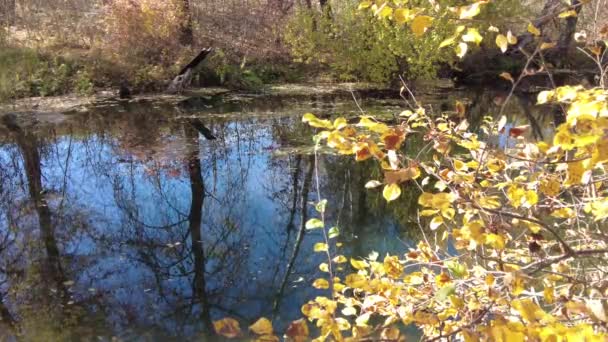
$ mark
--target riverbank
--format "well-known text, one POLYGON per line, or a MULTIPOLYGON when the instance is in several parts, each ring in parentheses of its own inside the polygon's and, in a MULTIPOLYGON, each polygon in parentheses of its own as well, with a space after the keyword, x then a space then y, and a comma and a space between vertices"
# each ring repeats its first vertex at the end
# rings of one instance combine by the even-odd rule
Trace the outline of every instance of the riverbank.
MULTIPOLYGON (((353 92, 381 97, 395 97, 399 95, 395 89, 372 83, 322 83, 318 84, 306 83, 293 83, 289 84, 276 84, 266 85, 258 92, 237 91, 222 87, 207 87, 190 89, 181 94, 173 95, 155 92, 135 95, 128 99, 119 99, 116 90, 101 90, 91 95, 71 94, 67 95, 43 97, 30 97, 14 100, 0 104, 0 114, 22 112, 74 112, 85 111, 89 108, 101 105, 107 105, 113 102, 119 103, 155 102, 169 104, 176 104, 187 99, 211 97, 230 94, 236 97, 243 96, 249 97, 254 96, 300 96, 349 94, 353 92)), ((448 80, 436 84, 450 85, 448 80)))

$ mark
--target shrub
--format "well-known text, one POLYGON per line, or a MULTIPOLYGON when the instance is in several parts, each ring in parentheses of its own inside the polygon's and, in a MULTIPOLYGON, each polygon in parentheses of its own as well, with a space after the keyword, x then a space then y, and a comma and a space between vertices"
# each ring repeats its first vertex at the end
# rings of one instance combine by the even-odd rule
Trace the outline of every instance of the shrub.
POLYGON ((179 36, 183 27, 185 18, 180 1, 174 0, 166 1, 144 0, 115 0, 106 6, 104 18, 106 34, 102 44, 103 52, 109 54, 111 60, 129 73, 124 76, 133 82, 135 86, 149 87, 148 81, 158 81, 170 78, 170 73, 177 69, 176 64, 185 53, 184 49, 179 42, 179 36))
POLYGON ((431 48, 451 34, 454 27, 450 24, 439 20, 432 33, 421 37, 416 37, 410 32, 405 32, 400 28, 383 21, 379 21, 371 14, 358 11, 355 4, 349 3, 332 17, 305 10, 297 13, 286 27, 285 39, 296 61, 329 67, 334 76, 342 80, 350 81, 354 80, 387 83, 395 80, 400 73, 410 79, 434 77, 440 62, 448 61, 454 58, 448 53, 431 48))

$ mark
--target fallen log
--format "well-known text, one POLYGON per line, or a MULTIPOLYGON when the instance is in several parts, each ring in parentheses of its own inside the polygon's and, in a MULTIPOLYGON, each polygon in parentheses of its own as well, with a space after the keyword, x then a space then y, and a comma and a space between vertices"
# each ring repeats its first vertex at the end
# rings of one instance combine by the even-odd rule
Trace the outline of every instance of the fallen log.
POLYGON ((185 66, 181 69, 177 76, 172 80, 167 89, 167 93, 173 94, 180 93, 186 89, 189 85, 192 79, 193 70, 201 63, 203 62, 212 51, 212 48, 203 48, 200 53, 185 66))

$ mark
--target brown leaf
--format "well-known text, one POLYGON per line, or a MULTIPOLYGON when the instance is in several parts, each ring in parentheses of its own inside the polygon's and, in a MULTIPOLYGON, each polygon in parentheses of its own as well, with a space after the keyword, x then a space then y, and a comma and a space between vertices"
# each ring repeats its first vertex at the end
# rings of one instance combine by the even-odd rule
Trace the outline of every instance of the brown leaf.
POLYGON ((396 171, 385 171, 385 182, 388 184, 397 184, 405 182, 409 180, 415 179, 420 176, 420 169, 416 166, 412 166, 407 168, 396 171))
POLYGON ((388 131, 382 135, 382 139, 384 143, 387 150, 396 150, 400 148, 402 143, 405 141, 405 132, 401 129, 392 129, 388 131))
POLYGON ((304 319, 299 319, 301 320, 292 321, 287 329, 286 334, 288 340, 296 342, 302 342, 307 340, 309 335, 309 331, 307 323, 304 319))
POLYGON ((241 335, 240 327, 238 321, 231 318, 225 318, 220 320, 212 322, 216 333, 217 334, 227 338, 235 338, 241 335))

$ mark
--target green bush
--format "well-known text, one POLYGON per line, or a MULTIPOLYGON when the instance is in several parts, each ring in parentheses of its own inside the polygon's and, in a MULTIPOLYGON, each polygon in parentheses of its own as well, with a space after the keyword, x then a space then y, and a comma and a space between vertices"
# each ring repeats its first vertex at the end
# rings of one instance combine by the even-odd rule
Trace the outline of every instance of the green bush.
POLYGON ((0 51, 0 101, 5 101, 10 99, 35 96, 53 96, 66 94, 72 92, 84 95, 93 93, 93 83, 89 74, 79 62, 56 57, 51 58, 30 49, 6 47, 0 51))
POLYGON ((435 41, 441 41, 453 33, 453 25, 442 21, 435 23, 433 32, 422 37, 415 37, 410 30, 373 17, 370 13, 358 11, 355 3, 349 3, 330 18, 318 13, 305 10, 296 14, 287 26, 285 40, 290 47, 293 55, 298 62, 328 67, 336 78, 347 81, 367 81, 385 83, 394 81, 399 74, 409 79, 434 77, 441 62, 451 61, 453 54, 447 51, 438 51, 429 47, 436 46, 435 41))

